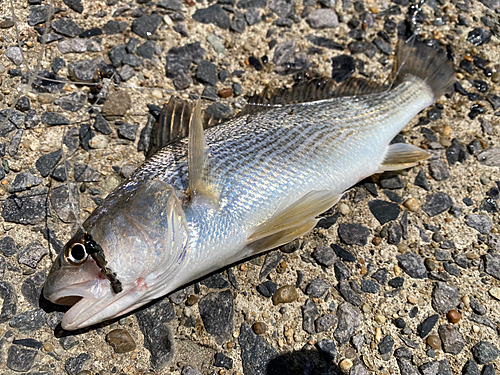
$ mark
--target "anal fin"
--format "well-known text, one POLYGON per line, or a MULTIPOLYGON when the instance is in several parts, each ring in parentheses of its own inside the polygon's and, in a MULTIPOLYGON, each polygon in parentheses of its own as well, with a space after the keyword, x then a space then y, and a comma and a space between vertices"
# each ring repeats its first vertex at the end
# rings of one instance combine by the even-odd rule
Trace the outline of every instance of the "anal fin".
POLYGON ((310 231, 316 224, 318 220, 316 217, 337 203, 341 196, 330 191, 313 191, 307 194, 287 208, 277 213, 272 217, 257 227, 253 233, 247 238, 247 246, 251 248, 257 253, 282 245, 310 231))
POLYGON ((387 153, 384 160, 379 169, 379 172, 399 170, 412 167, 416 165, 421 161, 429 158, 431 154, 421 148, 405 143, 397 143, 389 146, 387 153))

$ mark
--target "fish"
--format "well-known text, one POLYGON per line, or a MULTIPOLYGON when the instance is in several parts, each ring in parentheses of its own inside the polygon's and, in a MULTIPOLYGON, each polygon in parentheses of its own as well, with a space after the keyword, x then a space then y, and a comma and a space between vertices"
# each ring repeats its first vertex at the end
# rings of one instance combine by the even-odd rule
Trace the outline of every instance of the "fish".
POLYGON ((452 89, 455 79, 453 66, 442 51, 413 40, 410 44, 400 40, 397 50, 393 83, 387 87, 358 78, 351 78, 338 85, 330 79, 321 79, 274 92, 267 90, 251 99, 238 115, 210 127, 199 105, 172 98, 164 109, 160 126, 154 136, 155 153, 96 208, 55 259, 44 286, 44 297, 54 303, 73 305, 62 318, 61 327, 67 330, 81 329, 128 313, 218 269, 287 243, 307 233, 317 225, 319 215, 334 206, 348 189, 363 179, 376 173, 410 168, 431 156, 428 152, 411 144, 401 143, 391 144, 391 140, 420 112, 452 89))

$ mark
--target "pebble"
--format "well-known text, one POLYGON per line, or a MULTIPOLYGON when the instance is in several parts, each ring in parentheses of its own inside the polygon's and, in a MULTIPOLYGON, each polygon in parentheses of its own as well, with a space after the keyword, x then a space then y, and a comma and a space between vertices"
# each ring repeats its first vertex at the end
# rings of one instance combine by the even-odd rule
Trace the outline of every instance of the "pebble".
POLYGON ((450 325, 441 325, 438 330, 439 335, 441 339, 444 352, 449 353, 456 355, 462 351, 466 344, 461 335, 457 327, 450 325))
POLYGON ((72 357, 65 361, 65 369, 68 373, 70 375, 78 375, 85 365, 90 361, 91 357, 89 354, 85 353, 81 353, 76 357, 72 357))
POLYGON ((445 314, 449 311, 456 307, 460 302, 458 288, 455 286, 447 284, 443 282, 437 282, 434 286, 432 294, 432 306, 437 312, 441 314, 445 314))
POLYGON ((253 331, 258 335, 263 334, 266 332, 267 328, 266 324, 263 322, 255 322, 252 326, 253 331))
POLYGON ((19 264, 22 264, 35 269, 42 258, 49 253, 47 249, 38 241, 34 241, 29 244, 20 252, 18 256, 18 260, 19 264))
POLYGON ((426 341, 429 346, 434 349, 437 350, 441 348, 441 343, 442 345, 441 339, 436 335, 429 335, 426 341))
POLYGON ((24 60, 22 52, 20 48, 16 46, 10 46, 5 49, 4 54, 7 58, 11 60, 15 65, 20 66, 23 62, 24 60))
POLYGON ((24 172, 16 175, 14 180, 9 189, 9 193, 12 193, 24 191, 41 184, 42 180, 38 177, 28 172, 24 172))
POLYGON ((219 293, 212 292, 201 298, 198 304, 200 314, 206 331, 215 338, 218 344, 221 344, 232 336, 233 328, 234 304, 232 294, 228 289, 219 293))
POLYGON ((40 329, 45 325, 46 321, 46 313, 41 309, 36 309, 32 310, 29 310, 14 317, 9 320, 9 326, 18 330, 21 332, 31 332, 36 331, 40 329))
POLYGON ((500 148, 496 147, 490 147, 477 155, 476 157, 480 164, 487 166, 496 167, 500 166, 500 148))
POLYGON ((467 39, 467 41, 475 46, 479 46, 487 43, 490 41, 492 34, 490 31, 484 28, 478 27, 469 32, 467 39))
POLYGON ((277 284, 269 280, 260 284, 256 287, 257 291, 263 295, 265 297, 269 298, 275 294, 277 290, 277 284))
POLYGON ((115 353, 125 353, 135 350, 136 346, 135 342, 130 334, 127 330, 123 329, 115 329, 111 331, 106 335, 106 340, 113 349, 115 353))
POLYGON ((468 360, 465 364, 462 369, 462 375, 480 375, 480 373, 479 369, 477 365, 474 361, 470 360, 468 360))
POLYGON ((45 221, 48 209, 47 194, 47 190, 44 188, 37 188, 23 193, 10 196, 2 202, 2 216, 5 221, 23 224, 38 224, 45 221))
POLYGON ((74 177, 76 182, 95 182, 99 181, 100 178, 100 174, 94 169, 88 165, 86 164, 78 164, 76 163, 74 167, 74 177))
POLYGON ((318 333, 327 331, 336 325, 338 320, 336 316, 337 315, 329 314, 324 314, 315 321, 315 326, 317 334, 318 333))
POLYGON ((143 38, 148 38, 152 36, 160 25, 162 21, 162 16, 158 14, 153 13, 150 15, 143 15, 136 19, 132 22, 131 29, 134 33, 143 38))
POLYGON ((262 280, 268 276, 278 265, 281 261, 283 257, 282 253, 279 251, 272 251, 267 254, 259 274, 259 280, 262 280))
POLYGON ((233 365, 233 359, 224 354, 219 352, 220 353, 216 353, 215 358, 214 366, 217 367, 222 367, 228 369, 232 369, 233 365))
MULTIPOLYGON (((135 313, 139 327, 144 336, 144 346, 150 353, 150 365, 155 369, 164 368, 170 361, 174 354, 174 341, 173 336, 167 323, 171 322, 175 317, 175 312, 172 304, 164 299, 147 308, 139 310, 135 313)), ((232 323, 230 328, 232 329, 232 323)))
POLYGON ((354 262, 357 260, 356 259, 350 252, 339 246, 335 244, 331 244, 330 246, 334 251, 337 256, 343 260, 349 262, 354 262))
POLYGON ((68 350, 77 345, 78 345, 79 341, 73 336, 66 336, 59 339, 59 342, 64 350, 68 350))
POLYGON ((493 227, 493 223, 491 219, 488 215, 480 214, 469 214, 471 215, 466 215, 465 219, 465 223, 470 227, 476 230, 482 234, 489 234, 493 227))
POLYGON ((323 339, 315 345, 318 350, 319 353, 328 361, 333 361, 339 354, 336 347, 335 343, 333 340, 323 339))
POLYGON ((289 371, 289 367, 286 361, 277 353, 275 349, 271 346, 261 337, 255 334, 247 324, 242 323, 240 329, 238 340, 241 350, 241 359, 244 374, 253 375, 257 375, 270 373, 281 374, 287 374, 289 371))
POLYGON ((397 173, 390 171, 381 174, 379 178, 379 183, 383 189, 400 189, 404 188, 404 185, 400 177, 397 173))
POLYGON ((218 3, 203 9, 197 9, 192 16, 193 19, 198 22, 207 24, 211 23, 222 29, 229 29, 231 22, 229 16, 218 3))
POLYGON ((16 345, 11 345, 8 350, 7 355, 7 359, 6 364, 8 368, 14 371, 18 372, 22 372, 29 371, 33 365, 36 357, 38 353, 38 350, 29 349, 20 347, 16 345))
POLYGON ((216 65, 206 60, 202 60, 198 65, 198 68, 196 72, 196 79, 201 82, 214 86, 216 85, 218 80, 217 75, 216 65))
POLYGON ((406 273, 411 277, 418 279, 423 279, 427 278, 427 270, 421 257, 418 255, 410 251, 396 256, 399 265, 403 270, 406 273))
POLYGON ((311 254, 314 259, 319 264, 326 267, 329 267, 336 263, 338 259, 334 251, 331 247, 320 245, 321 246, 317 246, 315 250, 311 254))
POLYGON ((272 62, 276 65, 281 65, 291 61, 295 52, 295 47, 296 43, 294 39, 290 39, 278 45, 275 49, 272 62))
POLYGON ((418 329, 420 338, 424 339, 432 330, 436 324, 439 319, 439 315, 438 314, 434 314, 425 319, 421 324, 418 329))
POLYGON ((276 291, 272 297, 273 303, 275 305, 277 305, 281 303, 289 303, 294 302, 297 298, 297 292, 295 286, 291 285, 286 285, 282 287, 281 287, 276 291))
POLYGON ((338 322, 337 327, 333 335, 339 346, 348 342, 355 332, 361 322, 361 315, 360 311, 349 303, 345 302, 340 305, 337 310, 337 314, 338 322))
POLYGON ((394 340, 391 335, 387 335, 378 343, 378 347, 379 353, 380 353, 383 360, 387 361, 391 357, 394 344, 394 340))
POLYGON ((498 287, 493 287, 488 291, 491 296, 496 299, 500 301, 500 288, 498 287))
POLYGON ((346 280, 350 278, 350 272, 347 266, 341 261, 337 261, 334 266, 334 273, 337 280, 338 281, 346 280))
POLYGON ((345 243, 349 245, 355 244, 361 246, 366 246, 368 237, 370 234, 370 230, 362 225, 357 223, 340 223, 338 229, 338 233, 341 240, 345 243))
POLYGON ((58 33, 68 37, 73 38, 77 36, 83 32, 83 29, 76 24, 71 18, 63 17, 59 19, 52 22, 51 25, 52 29, 58 33))
POLYGON ((427 196, 424 205, 420 208, 425 212, 431 217, 435 216, 444 212, 448 210, 453 206, 453 202, 450 196, 440 191, 439 193, 427 196))
POLYGON ((352 368, 353 364, 352 360, 347 358, 346 358, 339 362, 339 368, 346 373, 352 368))
POLYGON ((434 160, 429 163, 429 167, 431 176, 437 181, 443 181, 449 178, 450 177, 450 173, 449 168, 444 161, 440 160, 434 160))
POLYGON ((447 314, 447 316, 448 320, 452 323, 458 323, 461 319, 461 315, 458 311, 454 310, 450 310, 447 314))
POLYGON ((331 59, 332 63, 332 77, 335 81, 339 83, 344 81, 351 77, 355 71, 356 68, 354 58, 348 55, 339 55, 331 59))
POLYGON ((383 225, 390 221, 397 219, 400 213, 400 210, 398 204, 381 200, 371 200, 368 204, 370 211, 379 222, 382 226, 383 225))
POLYGON ((70 122, 67 118, 60 114, 53 112, 46 112, 41 115, 41 121, 42 123, 50 126, 65 125, 69 125, 71 123, 70 122))
POLYGON ((302 319, 303 317, 302 326, 303 330, 310 334, 315 334, 316 332, 314 323, 319 313, 317 307, 315 303, 312 299, 307 299, 305 304, 301 307, 302 313, 302 319))
POLYGON ((312 297, 317 298, 321 298, 329 289, 330 285, 323 280, 319 278, 318 278, 314 280, 307 286, 306 290, 306 294, 311 296, 312 297))

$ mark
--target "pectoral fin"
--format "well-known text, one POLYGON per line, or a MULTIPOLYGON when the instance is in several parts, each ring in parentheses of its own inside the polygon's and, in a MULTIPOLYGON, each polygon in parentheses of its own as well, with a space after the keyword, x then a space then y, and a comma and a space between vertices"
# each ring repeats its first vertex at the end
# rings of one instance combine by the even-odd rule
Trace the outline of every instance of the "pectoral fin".
POLYGON ((257 227, 247 240, 248 247, 252 248, 257 253, 282 245, 310 231, 316 224, 318 220, 316 217, 337 203, 341 196, 330 191, 314 191, 307 194, 295 203, 283 210, 277 213, 272 217, 257 227))
POLYGON ((410 144, 401 143, 397 143, 390 146, 384 160, 379 169, 380 172, 388 171, 392 171, 404 169, 412 167, 418 164, 420 161, 428 159, 431 155, 431 154, 424 150, 418 147, 414 146, 410 144))

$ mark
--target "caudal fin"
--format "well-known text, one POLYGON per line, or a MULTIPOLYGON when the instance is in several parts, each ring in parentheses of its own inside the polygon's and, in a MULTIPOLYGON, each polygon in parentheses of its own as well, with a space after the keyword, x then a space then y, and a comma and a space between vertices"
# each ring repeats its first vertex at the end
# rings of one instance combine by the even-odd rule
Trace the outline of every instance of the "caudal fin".
POLYGON ((452 90, 455 79, 455 72, 452 64, 447 58, 446 54, 441 50, 437 50, 421 42, 405 42, 402 38, 399 42, 396 57, 396 73, 395 82, 398 84, 405 80, 406 77, 411 76, 419 77, 427 83, 431 89, 435 100, 452 90))

